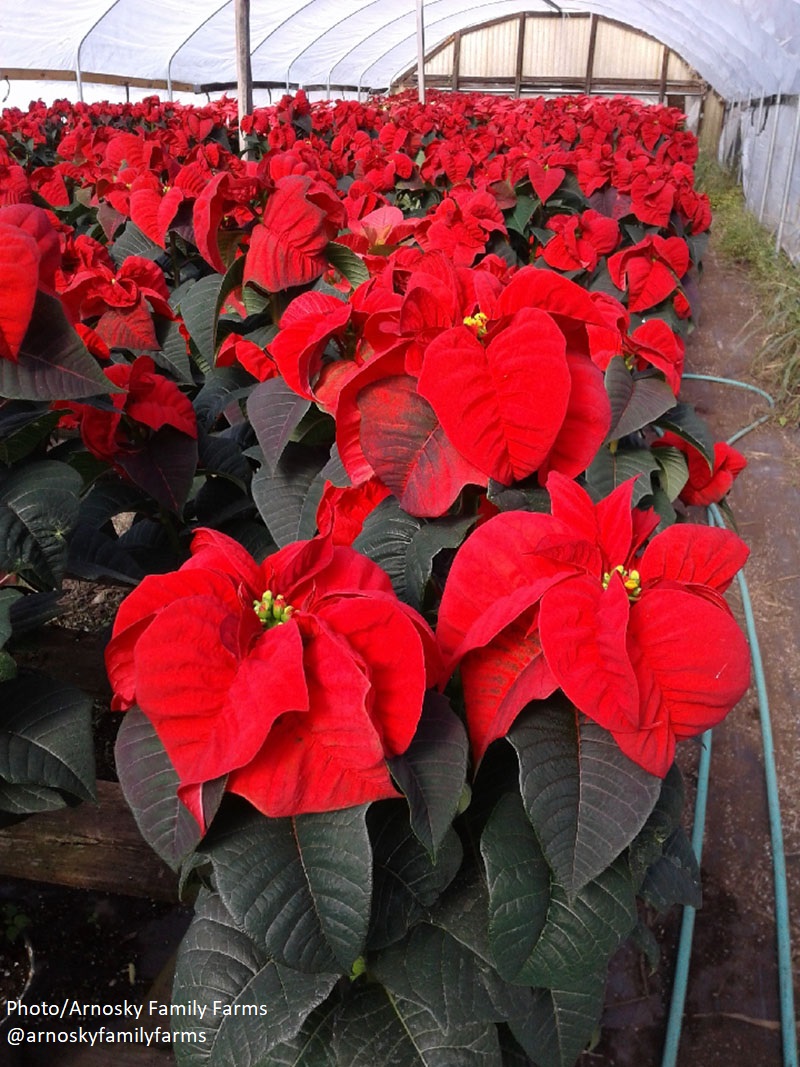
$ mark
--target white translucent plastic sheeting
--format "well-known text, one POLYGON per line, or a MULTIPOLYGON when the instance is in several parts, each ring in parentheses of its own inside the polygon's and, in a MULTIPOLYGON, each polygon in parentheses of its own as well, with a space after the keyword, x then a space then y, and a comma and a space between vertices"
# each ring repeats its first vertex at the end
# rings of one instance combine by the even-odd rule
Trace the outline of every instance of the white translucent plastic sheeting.
MULTIPOLYGON (((201 85, 235 82, 233 0, 57 0, 29 0, 24 5, 1 0, 0 71, 17 68, 53 71, 71 70, 201 85)), ((800 91, 800 0, 553 0, 425 0, 425 38, 428 51, 459 29, 518 12, 564 13, 591 12, 621 21, 654 36, 678 53, 725 98, 800 91)), ((253 80, 308 85, 349 85, 381 89, 416 62, 416 0, 250 0, 253 80)), ((76 95, 74 82, 61 96, 76 95)))
POLYGON ((800 264, 800 161, 797 148, 798 96, 793 96, 778 103, 773 99, 763 103, 757 99, 732 107, 727 114, 719 149, 719 158, 723 163, 740 166, 741 180, 748 208, 773 232, 780 232, 781 246, 794 263, 800 264))

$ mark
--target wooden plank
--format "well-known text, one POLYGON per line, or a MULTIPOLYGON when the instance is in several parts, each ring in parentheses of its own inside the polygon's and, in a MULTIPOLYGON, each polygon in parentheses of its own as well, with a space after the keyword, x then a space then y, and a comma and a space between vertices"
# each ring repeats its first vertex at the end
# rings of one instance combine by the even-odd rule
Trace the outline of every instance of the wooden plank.
POLYGON ((11 877, 167 901, 177 901, 177 875, 161 861, 144 841, 117 783, 98 782, 98 803, 85 802, 76 807, 31 816, 24 821, 0 831, 0 876, 11 877))
MULTIPOLYGON (((140 77, 81 71, 81 78, 84 83, 93 83, 159 90, 166 90, 168 85, 165 79, 145 79, 140 77)), ((6 78, 12 81, 55 81, 76 82, 76 72, 72 70, 40 69, 3 67, 0 71, 0 78, 6 78)), ((173 89, 188 92, 195 92, 195 86, 191 83, 177 81, 172 83, 173 89)))

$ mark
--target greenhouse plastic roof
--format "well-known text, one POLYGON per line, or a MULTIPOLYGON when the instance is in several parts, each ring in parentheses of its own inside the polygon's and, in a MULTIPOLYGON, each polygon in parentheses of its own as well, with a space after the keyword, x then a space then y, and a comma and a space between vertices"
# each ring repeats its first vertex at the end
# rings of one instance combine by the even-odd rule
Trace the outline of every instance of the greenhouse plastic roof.
MULTIPOLYGON (((0 70, 73 71, 189 83, 195 86, 235 84, 234 0, 68 0, 33 0, 21 5, 4 0, 0 46, 0 70)), ((552 0, 424 0, 425 45, 428 52, 455 31, 518 12, 572 14, 586 11, 614 19, 650 34, 677 52, 727 100, 800 91, 800 0, 552 0)), ((416 62, 416 0, 251 0, 251 40, 253 81, 383 89, 416 62)))

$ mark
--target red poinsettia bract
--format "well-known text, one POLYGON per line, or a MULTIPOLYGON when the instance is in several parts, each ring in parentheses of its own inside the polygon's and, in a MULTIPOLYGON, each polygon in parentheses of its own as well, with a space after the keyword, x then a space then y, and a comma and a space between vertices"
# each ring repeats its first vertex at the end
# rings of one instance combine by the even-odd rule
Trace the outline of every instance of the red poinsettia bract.
POLYGON ((327 267, 326 246, 337 234, 339 229, 346 221, 345 210, 333 192, 324 184, 301 175, 289 175, 279 179, 268 201, 262 219, 252 232, 244 269, 244 284, 250 282, 270 293, 314 281, 327 267))
POLYGON ((172 427, 193 440, 197 437, 196 417, 191 403, 176 384, 157 372, 153 360, 148 356, 139 356, 132 364, 122 363, 104 367, 104 373, 119 390, 111 395, 112 410, 72 401, 57 404, 73 412, 86 447, 95 457, 109 463, 124 474, 119 465, 124 458, 142 449, 148 431, 158 431, 165 427, 172 427))
POLYGON ((714 463, 712 468, 703 454, 686 440, 671 432, 667 432, 660 438, 653 442, 653 447, 675 447, 685 454, 688 467, 688 481, 680 493, 680 499, 690 505, 704 506, 721 501, 731 488, 735 479, 747 465, 747 460, 739 451, 725 442, 716 442, 714 446, 714 463))
POLYGON ((396 795, 385 760, 404 752, 414 737, 426 688, 441 681, 440 661, 433 634, 422 618, 396 598, 386 573, 364 556, 327 538, 290 544, 259 564, 233 539, 212 530, 199 530, 192 543, 192 557, 176 572, 146 577, 120 607, 105 658, 118 711, 137 704, 153 724, 179 776, 181 796, 202 824, 198 785, 228 774, 227 789, 244 797, 266 815, 276 817, 338 809, 396 795))
POLYGON ((629 310, 635 312, 647 310, 669 297, 678 287, 690 264, 688 246, 682 238, 676 237, 663 238, 657 235, 648 235, 640 242, 612 255, 608 260, 608 267, 612 281, 617 288, 627 292, 629 310))
POLYGON ((0 208, 0 358, 16 361, 31 318, 38 290, 53 291, 55 273, 60 261, 58 236, 46 212, 41 208, 26 204, 13 204, 0 208))
POLYGON ((640 549, 659 521, 654 512, 631 511, 633 479, 596 505, 578 484, 554 471, 547 480, 553 514, 506 512, 477 528, 457 554, 444 591, 436 634, 450 670, 460 664, 470 736, 477 760, 491 742, 505 734, 520 711, 529 701, 546 698, 559 687, 579 710, 609 731, 625 754, 650 773, 663 777, 672 763, 676 741, 699 733, 721 721, 746 691, 750 678, 748 644, 722 596, 749 553, 743 542, 731 531, 688 524, 671 525, 640 549))

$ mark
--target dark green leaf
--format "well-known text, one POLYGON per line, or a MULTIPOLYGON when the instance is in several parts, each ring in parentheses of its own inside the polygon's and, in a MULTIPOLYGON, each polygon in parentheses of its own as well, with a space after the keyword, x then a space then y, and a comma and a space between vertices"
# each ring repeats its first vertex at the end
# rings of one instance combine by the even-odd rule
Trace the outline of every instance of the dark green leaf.
POLYGON ((166 254, 164 249, 159 246, 143 233, 130 219, 126 224, 124 230, 109 247, 109 252, 117 267, 121 266, 125 259, 132 255, 141 256, 155 261, 166 254))
POLYGON ((423 523, 405 512, 394 497, 387 497, 367 517, 360 533, 353 543, 353 547, 379 565, 390 577, 394 590, 400 599, 406 600, 406 562, 408 549, 423 523))
POLYGON ((654 489, 651 496, 643 498, 643 506, 651 507, 660 518, 660 522, 655 532, 659 532, 669 526, 673 525, 677 520, 677 513, 665 492, 659 487, 654 489))
POLYGON ((597 268, 589 279, 586 288, 591 292, 603 292, 613 297, 618 300, 622 298, 622 291, 615 286, 611 279, 607 264, 607 260, 603 258, 597 268))
POLYGON ((16 662, 9 652, 4 649, 0 648, 0 683, 2 683, 16 678, 18 673, 16 662))
POLYGON ((145 572, 139 564, 121 545, 118 539, 95 527, 81 522, 70 537, 68 563, 70 574, 88 581, 95 581, 102 578, 129 584, 135 584, 145 576, 145 572))
POLYGON ((650 473, 659 470, 658 464, 649 449, 627 449, 619 448, 613 451, 607 447, 602 447, 586 472, 588 486, 596 492, 599 497, 607 496, 622 483, 632 477, 637 477, 633 495, 633 505, 651 492, 650 473))
POLYGON ((535 1067, 533 1060, 525 1053, 506 1025, 501 1024, 497 1027, 501 1049, 503 1067, 535 1067))
POLYGON ((660 468, 658 475, 661 486, 670 501, 676 500, 688 480, 688 467, 685 455, 678 448, 668 447, 660 447, 653 449, 652 453, 660 468))
POLYGON ((232 826, 213 828, 201 848, 214 864, 216 884, 225 905, 244 930, 274 958, 297 970, 312 973, 335 969, 347 973, 363 949, 369 918, 372 879, 370 843, 365 820, 365 806, 331 812, 270 820, 257 813, 237 819, 232 826))
POLYGON ((199 428, 209 432, 218 418, 228 405, 241 400, 247 396, 253 384, 253 378, 242 367, 233 366, 229 367, 215 368, 207 373, 203 385, 193 402, 199 428))
POLYGON ((706 253, 710 235, 707 231, 695 235, 691 235, 686 238, 691 260, 696 265, 700 265, 706 253))
POLYGON ((335 1032, 335 1047, 339 1063, 348 1067, 375 1067, 380 1064, 395 1067, 502 1067, 496 1027, 492 1024, 470 1023, 448 1032, 442 1032, 426 1009, 389 995, 377 985, 369 985, 358 989, 339 1014, 335 1032))
POLYGON ((573 1067, 577 1058, 589 1042, 599 1022, 604 1000, 605 973, 587 976, 581 990, 535 989, 529 1016, 511 1021, 510 1029, 520 1044, 535 1060, 537 1067, 573 1067))
MULTIPOLYGON (((177 962, 172 1004, 186 1006, 186 1014, 180 1017, 180 1029, 196 1034, 196 1040, 176 1042, 174 1048, 177 1064, 182 1067, 265 1067, 270 1051, 298 1034, 306 1018, 329 994, 339 976, 335 973, 306 974, 295 971, 269 959, 263 948, 259 948, 237 924, 216 895, 202 891, 197 903, 195 917, 181 945, 177 962)), ((313 1060, 297 1060, 296 1066, 318 1067, 313 1060)))
POLYGON ((510 981, 527 981, 522 975, 526 962, 532 954, 547 922, 550 899, 551 872, 518 795, 508 793, 501 798, 488 821, 481 839, 481 849, 487 873, 489 896, 489 929, 490 947, 501 975, 510 981))
POLYGON ((195 439, 168 424, 155 431, 140 449, 118 455, 116 462, 125 472, 134 484, 143 490, 165 509, 179 515, 189 493, 196 472, 198 456, 198 445, 195 439))
POLYGON ((58 789, 81 799, 94 799, 95 792, 94 748, 91 729, 92 698, 76 689, 39 675, 29 674, 3 683, 0 720, 0 777, 13 784, 44 786, 58 789))
POLYGON ((200 827, 177 796, 179 779, 152 725, 138 708, 133 708, 124 715, 117 737, 115 748, 115 759, 120 785, 142 835, 149 845, 173 870, 177 870, 185 856, 196 847, 201 837, 200 827))
POLYGON ((147 573, 161 573, 174 569, 183 562, 184 556, 180 546, 175 544, 165 524, 159 521, 147 519, 139 519, 119 537, 119 543, 143 569, 147 573))
POLYGON ((675 398, 669 385, 662 379, 655 376, 633 377, 622 357, 613 357, 605 373, 605 386, 611 403, 612 417, 608 440, 616 440, 653 423, 670 408, 674 406, 675 398))
POLYGON ((54 590, 34 593, 29 593, 13 604, 10 610, 10 617, 13 635, 17 637, 34 630, 45 623, 59 616, 64 610, 60 592, 54 590))
POLYGON ((681 402, 673 407, 658 419, 659 428, 673 432, 697 449, 704 455, 709 465, 709 470, 713 469, 715 439, 708 426, 691 405, 681 402))
POLYGON ((501 511, 511 511, 518 510, 549 513, 550 509, 550 497, 546 490, 539 484, 536 475, 507 487, 490 478, 487 493, 487 499, 501 511))
POLYGON ((414 534, 406 552, 406 569, 405 580, 406 600, 412 606, 421 609, 425 588, 432 572, 433 562, 438 553, 444 549, 456 549, 462 542, 468 531, 477 522, 475 517, 453 519, 443 518, 431 523, 426 523, 414 534))
POLYGON ((275 542, 282 547, 294 541, 311 538, 316 531, 316 513, 323 490, 323 482, 320 473, 328 457, 327 449, 310 449, 289 441, 272 473, 266 464, 254 474, 251 485, 252 496, 258 510, 275 542))
POLYGON ((194 381, 185 339, 180 330, 180 322, 168 320, 159 320, 157 327, 157 336, 162 349, 152 353, 152 357, 157 365, 169 371, 179 382, 191 386, 194 381))
POLYGON ((329 263, 338 270, 341 275, 346 278, 354 288, 369 280, 369 271, 361 258, 347 246, 336 242, 329 242, 325 249, 325 255, 329 263))
POLYGON ((629 938, 628 943, 633 950, 646 958, 650 974, 655 974, 659 969, 661 962, 661 947, 654 933, 641 918, 629 938))
POLYGON ((247 399, 247 414, 265 458, 269 470, 273 472, 292 433, 310 406, 310 401, 300 396, 288 387, 282 378, 273 378, 255 386, 247 399))
POLYGON ((371 975, 378 979, 392 995, 429 1012, 443 1032, 449 1032, 474 1022, 485 1023, 503 1021, 511 1017, 524 1016, 530 1005, 530 994, 527 989, 505 983, 492 966, 441 927, 424 922, 415 926, 404 941, 380 953, 371 965, 371 975))
POLYGON ((12 634, 11 609, 13 603, 23 596, 22 591, 10 588, 0 589, 0 649, 6 643, 12 634))
POLYGON ((0 778, 0 812, 16 816, 24 816, 28 814, 59 810, 65 807, 67 802, 60 792, 56 789, 39 786, 12 784, 6 782, 0 778))
POLYGON ((690 842, 683 829, 679 826, 667 841, 662 855, 650 867, 640 889, 641 897, 659 912, 666 913, 675 903, 698 908, 702 905, 702 890, 699 866, 690 842))
POLYGON ((426 908, 431 907, 454 878, 462 861, 463 851, 458 835, 449 828, 433 860, 411 829, 405 804, 398 802, 384 802, 371 808, 369 820, 374 854, 374 892, 369 934, 369 946, 373 951, 382 948, 402 938, 412 923, 422 916, 426 908))
POLYGON ((0 428, 0 462, 10 466, 17 463, 28 455, 49 438, 62 415, 60 411, 35 411, 29 413, 28 419, 21 421, 14 429, 8 428, 8 432, 3 432, 7 427, 0 428))
POLYGON ((497 805, 482 835, 481 846, 487 873, 490 899, 489 926, 490 941, 499 972, 506 980, 528 985, 567 990, 582 990, 588 975, 604 971, 607 961, 636 923, 635 899, 626 861, 622 860, 609 867, 571 899, 551 877, 550 871, 518 794, 507 794, 497 805))
POLYGON ((115 479, 96 482, 80 500, 79 522, 92 525, 98 528, 116 516, 126 512, 130 513, 142 509, 142 493, 132 486, 115 479))
POLYGON ((313 406, 301 420, 293 432, 291 439, 307 446, 323 446, 328 450, 335 446, 335 421, 331 415, 313 406))
POLYGON ((321 472, 322 477, 330 482, 337 487, 347 487, 351 485, 351 480, 342 463, 336 444, 334 443, 330 452, 330 458, 321 472))
POLYGON ((31 320, 16 361, 0 359, 0 396, 10 399, 37 400, 75 399, 101 394, 120 392, 103 373, 94 357, 89 352, 69 321, 59 299, 40 290, 37 295, 31 320))
POLYGON ((243 489, 248 486, 251 478, 251 468, 243 454, 241 445, 236 437, 225 432, 212 434, 200 432, 198 439, 198 468, 207 473, 223 476, 243 489))
POLYGON ((632 843, 629 852, 629 862, 635 887, 640 885, 648 869, 662 854, 666 843, 681 823, 684 806, 684 793, 683 780, 677 765, 673 765, 662 782, 658 799, 654 808, 643 828, 632 843))
POLYGON ((218 323, 229 298, 241 284, 243 279, 245 256, 236 257, 224 276, 220 285, 215 308, 214 321, 218 323))
POLYGON ((179 310, 185 325, 203 360, 210 366, 214 363, 216 333, 218 318, 218 302, 223 283, 223 275, 213 274, 199 279, 180 296, 179 310))
POLYGON ((512 230, 526 237, 526 228, 538 204, 538 200, 524 195, 518 195, 515 207, 510 213, 505 215, 506 225, 507 229, 512 230))
POLYGON ((548 861, 561 885, 572 895, 608 867, 641 830, 658 800, 662 780, 644 771, 624 755, 607 730, 585 717, 564 699, 553 699, 518 718, 507 735, 517 752, 520 766, 520 787, 525 808, 548 861))
POLYGON ((77 520, 81 483, 79 475, 67 465, 56 461, 43 460, 16 469, 0 485, 0 570, 19 574, 36 586, 44 587, 60 585, 67 559, 68 538, 77 520))
POLYGON ((453 821, 465 784, 469 745, 463 724, 451 709, 449 701, 441 694, 430 690, 426 695, 421 718, 413 740, 406 752, 389 761, 391 773, 408 800, 413 832, 433 857, 453 821))
POLYGON ((338 1007, 336 999, 331 997, 308 1016, 300 1030, 293 1038, 272 1048, 268 1062, 261 1067, 340 1067, 336 1058, 333 1040, 335 1014, 338 1007))

